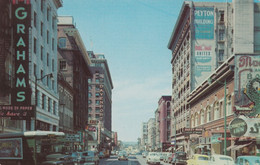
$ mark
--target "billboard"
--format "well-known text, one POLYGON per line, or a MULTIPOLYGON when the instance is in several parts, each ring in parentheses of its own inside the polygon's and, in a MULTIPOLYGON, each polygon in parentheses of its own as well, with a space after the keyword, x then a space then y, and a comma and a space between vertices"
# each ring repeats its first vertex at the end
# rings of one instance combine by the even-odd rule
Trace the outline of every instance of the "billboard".
POLYGON ((213 40, 214 38, 214 8, 212 7, 196 7, 194 11, 194 19, 195 35, 195 39, 202 39, 213 40))
POLYGON ((10 138, 6 139, 0 139, 0 159, 23 159, 23 151, 22 138, 10 138))
POLYGON ((195 65, 194 66, 195 86, 201 85, 200 84, 204 81, 205 81, 212 72, 214 69, 216 64, 215 63, 215 58, 214 54, 215 54, 213 50, 215 50, 215 47, 213 43, 210 42, 212 41, 206 41, 200 40, 195 43, 194 62, 195 65))
POLYGON ((235 55, 235 93, 234 110, 236 113, 245 114, 252 117, 257 116, 260 114, 260 64, 260 55, 235 55))

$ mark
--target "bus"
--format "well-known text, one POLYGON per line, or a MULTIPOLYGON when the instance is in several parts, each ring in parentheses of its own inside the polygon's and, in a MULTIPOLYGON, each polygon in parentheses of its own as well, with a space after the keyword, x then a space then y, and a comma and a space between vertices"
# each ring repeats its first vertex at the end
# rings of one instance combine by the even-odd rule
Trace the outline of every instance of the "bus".
POLYGON ((27 132, 9 133, 4 133, 0 134, 0 164, 3 165, 40 165, 44 161, 46 161, 46 156, 51 154, 60 153, 64 153, 65 134, 63 132, 43 131, 25 131, 27 132))

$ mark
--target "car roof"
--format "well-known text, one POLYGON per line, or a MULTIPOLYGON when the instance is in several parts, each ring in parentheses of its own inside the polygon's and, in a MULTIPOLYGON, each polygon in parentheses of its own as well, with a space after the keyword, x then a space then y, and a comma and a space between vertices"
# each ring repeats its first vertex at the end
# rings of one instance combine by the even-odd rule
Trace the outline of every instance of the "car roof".
POLYGON ((220 157, 225 157, 234 159, 232 157, 225 155, 214 154, 210 156, 213 157, 218 157, 219 158, 220 157))

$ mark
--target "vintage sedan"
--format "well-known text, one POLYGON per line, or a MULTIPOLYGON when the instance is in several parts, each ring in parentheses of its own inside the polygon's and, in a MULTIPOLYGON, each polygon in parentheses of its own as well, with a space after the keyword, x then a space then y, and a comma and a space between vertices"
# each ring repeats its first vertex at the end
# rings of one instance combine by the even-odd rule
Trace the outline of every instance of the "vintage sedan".
POLYGON ((187 160, 187 165, 208 165, 209 163, 209 158, 210 160, 209 156, 205 155, 198 154, 194 154, 191 158, 192 159, 187 160))
POLYGON ((128 160, 128 154, 125 152, 119 152, 118 157, 119 162, 121 160, 128 160))
POLYGON ((236 165, 260 165, 260 157, 258 156, 238 156, 236 160, 236 165))
POLYGON ((209 164, 212 165, 235 165, 235 163, 232 157, 224 155, 223 155, 214 154, 210 156, 210 159, 209 164))
POLYGON ((149 152, 146 159, 148 165, 149 164, 155 164, 158 165, 156 164, 160 165, 160 154, 159 154, 156 152, 149 152))

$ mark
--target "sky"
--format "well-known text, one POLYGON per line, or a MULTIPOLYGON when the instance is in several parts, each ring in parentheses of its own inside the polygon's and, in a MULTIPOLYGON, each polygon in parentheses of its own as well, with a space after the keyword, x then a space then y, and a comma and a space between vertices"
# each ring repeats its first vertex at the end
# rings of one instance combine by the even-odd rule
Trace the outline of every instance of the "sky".
MULTIPOLYGON (((96 53, 103 53, 108 63, 114 87, 112 91, 112 130, 118 133, 119 140, 135 142, 141 135, 141 128, 142 122, 146 122, 151 118, 155 118, 155 112, 158 107, 158 102, 161 96, 166 95, 171 95, 171 82, 172 78, 171 71, 171 52, 167 47, 171 35, 184 0, 63 0, 63 7, 58 9, 58 16, 73 16, 77 28, 81 36, 87 50, 96 53)), ((214 2, 226 2, 226 0, 214 0, 214 2)), ((201 2, 207 0, 199 0, 201 2)))

